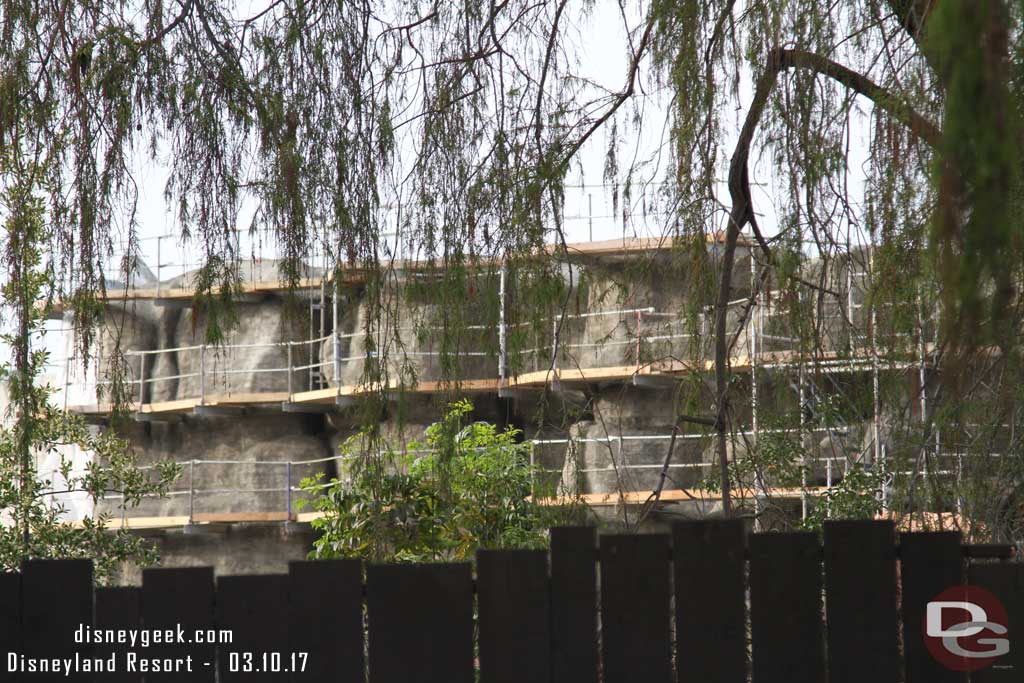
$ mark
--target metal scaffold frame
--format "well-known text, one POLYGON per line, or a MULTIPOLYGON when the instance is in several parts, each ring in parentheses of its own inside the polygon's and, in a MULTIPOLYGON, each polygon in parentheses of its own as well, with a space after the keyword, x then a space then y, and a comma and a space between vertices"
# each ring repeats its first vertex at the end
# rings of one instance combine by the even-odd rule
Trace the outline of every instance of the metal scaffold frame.
MULTIPOLYGON (((210 347, 205 344, 164 349, 138 349, 125 352, 129 359, 138 358, 136 414, 141 418, 165 411, 171 413, 210 408, 280 403, 286 410, 321 405, 343 405, 361 393, 402 390, 418 391, 417 387, 341 385, 346 364, 381 360, 371 348, 353 354, 366 331, 345 332, 340 328, 342 283, 326 277, 326 268, 318 281, 306 284, 320 296, 309 296, 309 339, 210 347), (287 372, 287 390, 278 392, 213 392, 208 384, 211 378, 225 385, 233 375, 273 375, 287 372), (161 403, 148 400, 148 388, 161 381, 197 380, 197 394, 161 403), (280 366, 232 367, 233 352, 254 349, 278 350, 286 358, 280 366), (156 356, 173 353, 198 355, 198 371, 157 374, 156 356), (296 348, 308 346, 310 363, 296 362, 296 348), (331 358, 317 358, 330 342, 331 358), (325 381, 325 369, 332 369, 332 382, 325 381), (326 328, 329 296, 331 329, 326 328)), ((468 390, 514 396, 517 391, 540 389, 552 383, 635 380, 646 375, 660 375, 672 381, 687 373, 711 370, 709 350, 698 346, 696 362, 663 361, 654 354, 644 359, 645 351, 661 344, 671 351, 680 343, 690 352, 695 341, 707 344, 705 312, 699 316, 700 331, 686 331, 684 316, 646 306, 555 315, 550 320, 552 342, 539 341, 534 348, 509 350, 506 303, 509 287, 505 266, 499 269, 497 330, 481 324, 470 328, 497 336, 497 351, 480 349, 458 350, 454 356, 497 359, 495 376, 461 378, 468 390), (616 321, 609 336, 596 343, 573 337, 571 326, 586 326, 589 319, 612 316, 616 321), (614 347, 623 349, 619 365, 588 365, 580 361, 590 351, 597 358, 614 347), (509 370, 512 355, 532 357, 538 370, 516 376, 509 370)), ((762 292, 758 286, 760 272, 752 248, 749 252, 752 297, 728 302, 742 314, 747 350, 730 361, 734 370, 750 372, 750 429, 742 433, 756 448, 762 435, 760 374, 796 371, 800 434, 811 431, 804 409, 817 391, 814 378, 821 374, 870 372, 872 389, 871 446, 872 461, 886 481, 890 477, 882 435, 881 378, 883 361, 888 370, 905 370, 916 365, 919 372, 921 420, 928 420, 927 353, 922 305, 919 300, 916 362, 893 358, 890 347, 880 352, 877 304, 870 298, 857 302, 855 292, 870 293, 874 274, 874 244, 867 244, 867 269, 856 273, 853 250, 846 244, 845 302, 820 300, 812 309, 816 326, 828 328, 838 320, 849 341, 849 352, 776 347, 796 344, 798 338, 777 331, 770 276, 762 292), (858 333, 855 312, 867 308, 867 334, 858 333)), ((826 491, 834 486, 834 464, 850 465, 842 458, 806 458, 801 459, 801 485, 798 496, 802 515, 806 519, 811 504, 808 469, 815 461, 826 464, 826 491)), ((761 499, 771 495, 771 485, 758 474, 754 480, 753 503, 760 511, 761 499)), ((64 362, 63 404, 69 406, 73 357, 69 354, 64 362)), ((431 358, 444 354, 429 349, 403 352, 407 357, 431 358)), ((419 390, 429 393, 440 390, 441 382, 425 383, 419 390)), ((79 407, 85 413, 102 414, 104 406, 79 407)), ((392 327, 394 335, 411 330, 422 333, 425 328, 392 327)), ((879 493, 883 509, 888 507, 887 485, 879 493)), ((295 490, 289 476, 287 513, 291 515, 291 492, 295 490)), ((656 467, 623 463, 626 470, 656 467)), ((935 429, 935 454, 940 453, 940 436, 935 429)), ((633 435, 619 435, 619 448, 633 435)), ((93 386, 103 386, 106 379, 93 378, 93 386)), ((664 353, 668 357, 686 357, 685 353, 664 353)), ((924 475, 928 477, 927 457, 923 455, 924 475)), ((679 467, 708 466, 686 463, 679 467)), ((931 363, 938 362, 933 348, 931 363)), ((584 473, 604 470, 583 468, 584 473)), ((200 461, 190 461, 190 471, 200 461)))

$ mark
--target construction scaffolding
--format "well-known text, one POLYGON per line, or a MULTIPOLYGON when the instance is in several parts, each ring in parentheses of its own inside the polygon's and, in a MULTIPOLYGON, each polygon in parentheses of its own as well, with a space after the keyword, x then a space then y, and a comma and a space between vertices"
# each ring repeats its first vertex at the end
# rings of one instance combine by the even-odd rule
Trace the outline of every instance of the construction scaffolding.
MULTIPOLYGON (((349 405, 360 396, 383 393, 392 401, 403 392, 428 394, 452 390, 509 397, 521 392, 562 390, 612 384, 664 387, 713 370, 713 309, 691 314, 644 305, 559 314, 529 322, 508 322, 506 299, 515 288, 504 268, 499 269, 498 325, 468 325, 479 346, 449 351, 432 335, 440 329, 422 325, 344 331, 339 309, 344 283, 331 280, 324 260, 301 285, 309 302, 308 338, 264 342, 125 350, 134 398, 128 408, 140 420, 173 419, 174 415, 211 414, 256 406, 315 412, 349 405), (450 381, 442 377, 409 384, 379 371, 391 358, 380 351, 380 336, 417 337, 400 351, 400 360, 428 365, 445 355, 476 371, 450 381), (513 347, 509 341, 516 327, 545 328, 552 332, 529 347, 513 347), (272 351, 275 362, 244 363, 253 351, 272 351), (173 398, 154 400, 158 386, 175 385, 173 398)), ((739 490, 759 505, 774 497, 799 501, 800 516, 807 517, 817 499, 824 499, 853 467, 867 468, 881 476, 880 507, 888 509, 892 478, 898 476, 961 476, 963 454, 943 454, 939 430, 934 430, 931 456, 939 462, 952 456, 958 465, 928 471, 929 454, 921 454, 921 471, 896 470, 889 464, 881 380, 887 376, 917 373, 920 421, 930 419, 928 381, 938 364, 936 316, 926 315, 923 293, 913 305, 917 312, 913 328, 900 327, 893 306, 873 300, 874 247, 845 245, 844 264, 829 272, 818 262, 807 265, 816 273, 801 272, 798 285, 779 283, 749 247, 750 294, 729 303, 730 371, 741 378, 749 398, 729 437, 737 453, 753 453, 767 436, 796 433, 801 443, 817 438, 834 446, 844 428, 816 424, 834 394, 870 386, 870 414, 862 416, 871 436, 851 452, 800 456, 800 482, 794 486, 778 486, 760 473, 739 490), (765 416, 779 413, 779 405, 795 402, 797 423, 783 430, 766 425, 765 416), (778 387, 791 387, 792 399, 780 398, 778 387)), ((703 433, 611 434, 596 438, 532 439, 533 450, 602 442, 619 450, 613 466, 585 465, 576 469, 576 475, 662 470, 661 464, 628 462, 623 453, 623 443, 708 440, 706 428, 703 433)), ((102 396, 112 380, 103 376, 101 358, 83 373, 72 353, 54 363, 62 377, 56 397, 67 409, 101 420, 113 409, 107 402, 76 403, 73 397, 102 396)), ((291 468, 306 461, 188 461, 189 473, 210 464, 277 467, 281 483, 251 491, 192 486, 169 494, 189 498, 188 525, 196 522, 196 501, 212 493, 284 493, 283 519, 296 519, 292 498, 299 490, 291 468)), ((187 287, 162 285, 161 269, 174 264, 157 259, 154 286, 128 286, 112 295, 111 300, 151 300, 159 304, 187 297, 187 287)), ((572 245, 574 253, 595 257, 610 253, 627 257, 667 248, 657 243, 635 241, 614 246, 607 243, 572 245)), ((607 492, 569 491, 572 495, 594 496, 598 504, 619 504, 650 492, 620 489, 617 497, 607 492)), ((700 481, 716 465, 706 462, 666 462, 664 470, 705 472, 689 481, 700 481)), ((677 499, 714 500, 715 491, 699 486, 677 488, 677 499)), ((250 292, 281 292, 285 284, 259 276, 249 281, 250 292)), ((549 474, 565 475, 568 469, 547 469, 549 474)))

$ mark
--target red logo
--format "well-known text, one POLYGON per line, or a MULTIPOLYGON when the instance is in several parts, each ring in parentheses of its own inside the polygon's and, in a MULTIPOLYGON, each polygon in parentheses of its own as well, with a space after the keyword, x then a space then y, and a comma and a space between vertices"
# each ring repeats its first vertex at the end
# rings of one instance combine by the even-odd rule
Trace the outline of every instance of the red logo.
POLYGON ((990 665, 1009 652, 1008 617, 1004 606, 994 595, 982 588, 964 585, 950 587, 931 600, 927 605, 922 627, 925 643, 934 658, 949 669, 962 672, 974 671, 990 665))

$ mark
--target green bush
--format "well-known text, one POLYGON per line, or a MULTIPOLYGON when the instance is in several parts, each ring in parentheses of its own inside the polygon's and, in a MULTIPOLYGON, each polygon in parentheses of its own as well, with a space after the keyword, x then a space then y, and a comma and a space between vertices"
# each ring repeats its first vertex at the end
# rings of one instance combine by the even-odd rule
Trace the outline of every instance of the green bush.
POLYGON ((511 428, 501 431, 491 424, 466 420, 474 407, 467 399, 450 405, 445 417, 427 429, 425 442, 412 442, 402 454, 389 450, 379 454, 366 447, 366 433, 347 440, 340 449, 343 456, 340 477, 323 484, 323 475, 303 481, 302 488, 314 498, 304 503, 325 515, 312 523, 321 534, 309 556, 314 559, 347 557, 370 560, 425 561, 470 559, 478 548, 518 548, 543 547, 546 543, 546 526, 565 518, 565 509, 536 504, 530 493, 539 472, 530 465, 529 443, 517 441, 519 432, 511 428))

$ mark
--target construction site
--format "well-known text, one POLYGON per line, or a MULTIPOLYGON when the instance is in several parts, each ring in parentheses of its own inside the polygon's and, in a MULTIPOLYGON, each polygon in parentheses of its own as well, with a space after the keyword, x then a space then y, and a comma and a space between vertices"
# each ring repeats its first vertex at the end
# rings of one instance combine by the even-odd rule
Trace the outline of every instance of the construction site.
MULTIPOLYGON (((191 276, 187 271, 171 277, 159 256, 154 270, 140 268, 131 282, 108 283, 106 322, 88 368, 76 360, 69 322, 57 309, 51 334, 67 351, 50 362, 54 399, 102 429, 108 424, 111 357, 123 358, 131 420, 119 424, 143 467, 171 459, 183 467, 171 493, 128 508, 115 491, 94 505, 65 499, 70 522, 109 513, 107 524, 154 538, 165 566, 213 565, 218 574, 279 572, 311 550, 313 512, 301 510, 301 480, 319 474, 337 477, 344 457, 338 447, 372 421, 378 428, 375 448, 400 450, 419 438, 452 399, 466 395, 474 404, 473 418, 519 429, 542 476, 535 494, 553 503, 572 499, 605 524, 630 526, 644 507, 644 527, 658 528, 676 519, 716 516, 721 512, 713 427, 676 421, 683 408, 710 413, 713 405, 713 298, 695 301, 684 274, 692 265, 671 239, 635 238, 573 244, 557 257, 570 304, 559 310, 510 313, 519 285, 500 263, 484 270, 467 309, 480 315, 463 328, 454 351, 439 338, 443 312, 435 305, 401 298, 383 311, 375 309, 358 274, 339 278, 311 262, 297 291, 282 282, 274 259, 241 261, 242 293, 236 302, 237 322, 225 344, 204 344, 203 320, 193 318, 191 276)), ((780 517, 798 521, 821 512, 853 467, 880 477, 879 508, 886 512, 894 478, 923 474, 900 471, 892 450, 902 448, 899 421, 923 422, 932 412, 936 322, 922 297, 901 313, 872 297, 873 246, 856 244, 827 259, 809 256, 800 264, 803 286, 780 291, 753 243, 740 239, 727 318, 731 379, 730 459, 738 464, 765 442, 797 444, 796 478, 754 468, 732 494, 752 523, 768 529, 780 517)), ((964 455, 929 432, 933 450, 923 461, 924 474, 958 478, 964 455)), ((392 265, 396 292, 418 274, 415 262, 392 265)), ((958 501, 922 513, 956 519, 958 501)), ((713 235, 704 251, 714 267, 723 244, 713 235)), ((140 576, 128 568, 120 581, 137 584, 140 576)))

